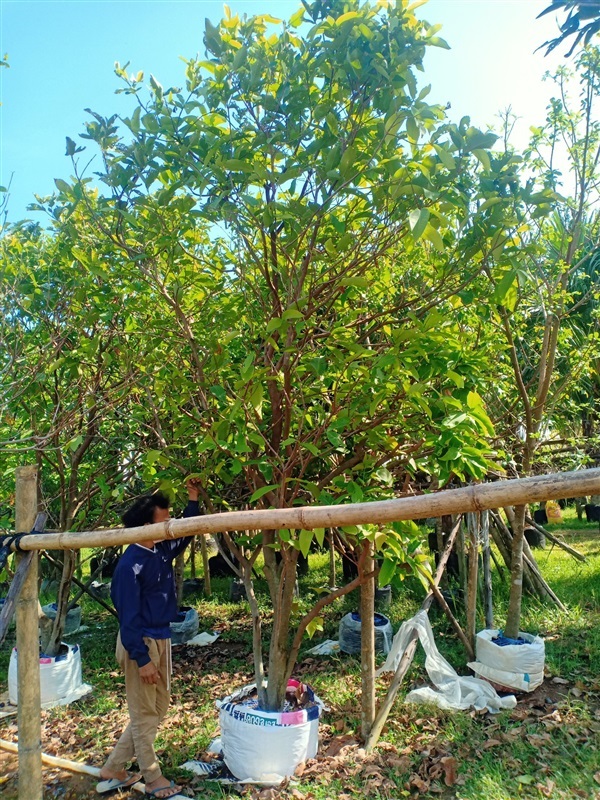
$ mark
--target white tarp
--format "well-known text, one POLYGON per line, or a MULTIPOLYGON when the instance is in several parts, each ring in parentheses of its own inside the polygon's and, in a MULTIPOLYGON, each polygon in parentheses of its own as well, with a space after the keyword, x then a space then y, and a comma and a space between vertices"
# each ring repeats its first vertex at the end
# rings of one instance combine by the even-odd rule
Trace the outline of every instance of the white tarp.
POLYGON ((435 688, 424 686, 410 692, 406 697, 406 702, 419 703, 430 703, 445 709, 463 710, 472 707, 478 710, 486 708, 493 713, 516 707, 516 698, 512 695, 501 698, 490 684, 477 678, 459 676, 453 668, 439 652, 435 643, 433 632, 426 611, 421 610, 412 618, 404 622, 394 638, 390 652, 383 666, 377 671, 377 675, 386 672, 395 672, 410 641, 412 632, 416 633, 426 654, 425 667, 429 677, 435 688))

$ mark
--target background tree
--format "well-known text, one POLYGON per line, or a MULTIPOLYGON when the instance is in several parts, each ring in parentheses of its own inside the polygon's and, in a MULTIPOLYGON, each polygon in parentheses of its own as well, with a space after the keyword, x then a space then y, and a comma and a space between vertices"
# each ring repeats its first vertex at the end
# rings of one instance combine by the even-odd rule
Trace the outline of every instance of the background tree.
POLYGON ((600 30, 600 0, 553 0, 550 5, 539 14, 538 18, 556 11, 566 13, 565 19, 559 25, 560 34, 556 37, 545 42, 541 47, 546 47, 546 55, 571 37, 575 37, 572 45, 565 57, 570 57, 580 42, 585 46, 592 43, 592 39, 600 30))

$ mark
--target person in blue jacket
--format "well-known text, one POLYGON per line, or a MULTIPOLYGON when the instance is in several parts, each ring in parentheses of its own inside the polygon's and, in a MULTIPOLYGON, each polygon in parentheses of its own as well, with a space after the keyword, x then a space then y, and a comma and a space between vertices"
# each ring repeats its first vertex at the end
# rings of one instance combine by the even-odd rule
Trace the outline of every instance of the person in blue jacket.
MULTIPOLYGON (((96 788, 100 794, 133 785, 141 776, 126 770, 126 764, 136 757, 144 780, 146 794, 156 798, 174 798, 181 789, 163 776, 154 749, 154 743, 158 727, 166 713, 170 698, 171 654, 170 623, 177 620, 178 610, 172 561, 189 545, 191 537, 158 541, 151 540, 129 545, 119 560, 111 585, 111 596, 119 617, 119 632, 116 648, 116 658, 125 675, 126 696, 130 721, 100 772, 101 781, 96 788)), ((170 517, 168 497, 158 492, 139 498, 123 516, 124 527, 135 527, 167 521, 170 517)), ((190 480, 187 485, 189 499, 184 518, 199 515, 198 484, 190 480)))

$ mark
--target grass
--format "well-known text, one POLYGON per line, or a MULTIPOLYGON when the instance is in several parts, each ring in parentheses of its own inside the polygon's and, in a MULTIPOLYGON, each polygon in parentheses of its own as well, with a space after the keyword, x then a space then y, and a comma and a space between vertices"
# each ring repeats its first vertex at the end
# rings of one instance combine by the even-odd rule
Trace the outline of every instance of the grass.
MULTIPOLYGON (((300 655, 296 674, 311 683, 330 708, 321 725, 322 744, 318 761, 309 764, 292 785, 261 796, 317 800, 436 798, 463 800, 513 800, 517 798, 600 798, 600 536, 596 524, 579 523, 568 508, 562 524, 548 528, 588 557, 582 565, 555 545, 535 552, 542 572, 567 608, 563 611, 528 597, 523 602, 522 629, 545 637, 547 680, 532 695, 520 695, 516 709, 495 716, 473 712, 447 712, 431 707, 402 704, 403 695, 426 678, 422 653, 418 651, 375 753, 367 756, 359 749, 360 711, 360 659, 350 656, 312 657, 305 652, 316 642, 307 642, 300 655)), ((198 608, 202 630, 222 627, 221 638, 211 648, 179 648, 175 650, 172 705, 156 742, 167 776, 184 780, 189 792, 208 800, 239 796, 227 787, 201 782, 178 768, 188 758, 201 758, 219 728, 215 700, 252 679, 251 628, 247 604, 228 602, 229 580, 215 579, 212 598, 196 597, 187 602, 198 608)), ((93 695, 82 702, 43 713, 43 750, 87 763, 102 764, 126 720, 123 680, 113 657, 117 621, 90 600, 83 600, 83 617, 89 631, 75 635, 83 650, 84 680, 95 686, 93 695)), ((443 616, 433 607, 430 616, 440 651, 460 673, 466 673, 464 653, 443 616)), ((395 593, 388 614, 395 629, 418 609, 423 595, 419 586, 407 580, 395 593)), ((313 588, 327 583, 327 558, 318 554, 311 557, 311 573, 300 581, 301 595, 298 613, 310 605, 313 588)), ((93 796, 93 780, 77 784, 64 772, 57 786, 47 783, 46 795, 79 798, 93 796)), ((358 604, 356 596, 337 601, 325 614, 323 638, 336 638, 340 617, 358 604)), ((508 600, 508 588, 494 571, 494 604, 497 623, 501 626, 508 600)), ((3 800, 17 797, 12 773, 1 788, 3 800)), ((0 649, 0 682, 6 675, 11 646, 0 649)), ((0 723, 0 738, 15 738, 14 722, 0 723)), ((378 697, 382 697, 389 678, 378 679, 378 697)), ((261 589, 259 602, 268 610, 267 594, 261 589)), ((246 795, 257 796, 259 790, 247 788, 246 795)), ((7 761, 11 773, 15 762, 7 761)))

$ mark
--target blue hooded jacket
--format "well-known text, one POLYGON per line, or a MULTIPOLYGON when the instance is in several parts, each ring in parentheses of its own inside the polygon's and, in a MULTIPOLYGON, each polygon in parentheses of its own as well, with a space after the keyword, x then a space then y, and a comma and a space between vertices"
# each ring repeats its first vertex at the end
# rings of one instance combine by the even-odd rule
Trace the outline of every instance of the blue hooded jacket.
MULTIPOLYGON (((138 544, 129 545, 119 560, 111 585, 111 596, 119 618, 121 640, 131 659, 142 667, 150 662, 149 650, 143 639, 147 637, 155 639, 171 638, 170 623, 177 620, 178 612, 173 567, 173 561, 191 541, 191 536, 158 542, 152 550, 138 544)), ((184 512, 184 518, 199 515, 199 502, 190 500, 184 512)))

